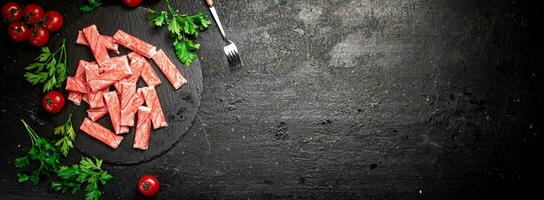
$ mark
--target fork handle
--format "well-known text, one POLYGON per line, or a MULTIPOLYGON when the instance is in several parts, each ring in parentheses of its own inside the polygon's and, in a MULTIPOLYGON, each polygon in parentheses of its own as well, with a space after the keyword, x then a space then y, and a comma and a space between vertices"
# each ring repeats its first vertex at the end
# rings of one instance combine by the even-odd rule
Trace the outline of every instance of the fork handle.
POLYGON ((213 0, 205 0, 206 4, 210 7, 213 6, 213 0))
MULTIPOLYGON (((227 41, 226 35, 221 23, 219 19, 218 15, 214 6, 209 6, 210 13, 211 13, 214 20, 215 21, 218 28, 219 29, 224 41, 227 41)), ((206 0, 207 3, 210 2, 214 1, 212 0, 206 0)), ((210 3, 209 5, 211 5, 210 3)))

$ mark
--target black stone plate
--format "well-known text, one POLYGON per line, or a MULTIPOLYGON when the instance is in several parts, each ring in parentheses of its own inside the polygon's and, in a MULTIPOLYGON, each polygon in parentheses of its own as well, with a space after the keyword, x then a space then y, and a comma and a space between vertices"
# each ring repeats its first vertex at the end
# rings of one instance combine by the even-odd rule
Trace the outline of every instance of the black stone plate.
MULTIPOLYGON (((166 28, 153 28, 145 19, 146 9, 142 8, 132 9, 127 9, 120 6, 108 6, 100 8, 89 14, 85 14, 75 21, 68 24, 55 39, 51 44, 61 44, 61 38, 65 38, 68 55, 68 67, 70 76, 74 76, 79 59, 94 60, 90 48, 75 43, 78 31, 91 24, 96 24, 101 34, 113 35, 117 29, 121 29, 163 50, 188 80, 188 83, 176 91, 152 60, 148 60, 163 83, 156 88, 169 127, 167 127, 151 131, 148 151, 143 151, 132 148, 134 137, 135 128, 130 127, 130 133, 126 134, 118 149, 114 150, 78 129, 87 114, 88 105, 84 101, 80 107, 68 101, 62 113, 53 117, 54 124, 62 124, 71 112, 74 128, 76 129, 77 137, 75 143, 75 147, 84 154, 102 159, 106 162, 117 164, 134 164, 150 160, 159 156, 169 150, 178 143, 193 123, 200 105, 202 86, 202 73, 200 64, 198 59, 189 66, 182 65, 176 56, 172 46, 172 42, 168 35, 166 28)), ((97 122, 113 131, 110 120, 108 115, 97 122)), ((121 55, 129 53, 128 49, 120 46, 121 55)), ((138 83, 138 87, 146 87, 145 83, 141 79, 138 83)), ((110 53, 112 57, 117 55, 110 53)))

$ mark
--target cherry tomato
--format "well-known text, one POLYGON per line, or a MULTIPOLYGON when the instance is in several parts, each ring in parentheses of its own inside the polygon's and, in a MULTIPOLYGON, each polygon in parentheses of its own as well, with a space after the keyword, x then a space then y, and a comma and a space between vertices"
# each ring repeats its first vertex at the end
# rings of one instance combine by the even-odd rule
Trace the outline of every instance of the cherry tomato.
POLYGON ((24 18, 28 23, 37 24, 41 21, 44 16, 44 11, 42 7, 36 4, 27 4, 23 9, 23 13, 22 13, 24 18))
POLYGON ((62 15, 57 11, 53 10, 45 13, 44 24, 45 29, 46 29, 51 32, 54 32, 59 31, 63 24, 63 20, 62 15))
POLYGON ((1 9, 1 12, 6 22, 18 22, 21 20, 22 14, 22 9, 20 5, 14 2, 8 2, 4 4, 1 9))
POLYGON ((138 182, 138 189, 142 195, 143 194, 145 196, 150 197, 155 195, 158 191, 160 187, 160 184, 158 180, 154 176, 148 175, 144 175, 146 176, 141 177, 138 182))
POLYGON ((29 36, 30 34, 30 30, 26 26, 19 22, 14 22, 10 24, 8 28, 8 35, 10 38, 12 40, 16 42, 22 42, 26 40, 29 36))
POLYGON ((31 29, 29 37, 29 43, 34 46, 39 47, 43 47, 49 40, 49 33, 46 29, 41 26, 37 25, 36 25, 31 29))
POLYGON ((62 109, 63 108, 65 103, 65 99, 61 92, 55 91, 48 91, 44 96, 42 100, 42 103, 45 110, 50 113, 59 113, 62 109))
POLYGON ((142 2, 144 0, 123 0, 123 3, 128 7, 135 7, 139 6, 142 2))

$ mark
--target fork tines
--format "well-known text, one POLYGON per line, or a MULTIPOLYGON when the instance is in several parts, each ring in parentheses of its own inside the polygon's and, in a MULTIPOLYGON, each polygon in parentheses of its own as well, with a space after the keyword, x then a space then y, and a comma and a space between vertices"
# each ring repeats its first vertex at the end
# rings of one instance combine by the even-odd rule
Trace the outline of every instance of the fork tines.
POLYGON ((224 47, 225 54, 229 63, 230 66, 233 67, 238 67, 243 66, 242 60, 241 59, 240 54, 235 44, 233 43, 231 43, 224 47))

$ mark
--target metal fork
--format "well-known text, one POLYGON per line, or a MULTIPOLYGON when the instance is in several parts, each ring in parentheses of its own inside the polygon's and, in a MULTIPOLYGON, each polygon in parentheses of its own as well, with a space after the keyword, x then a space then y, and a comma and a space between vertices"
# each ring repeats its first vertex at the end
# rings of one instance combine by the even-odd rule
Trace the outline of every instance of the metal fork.
POLYGON ((228 61, 230 66, 233 67, 238 67, 243 66, 243 63, 241 59, 240 54, 234 42, 230 41, 226 36, 225 32, 220 21, 215 8, 213 5, 213 0, 205 0, 216 24, 220 31, 223 39, 226 44, 225 44, 224 48, 224 52, 228 61))

